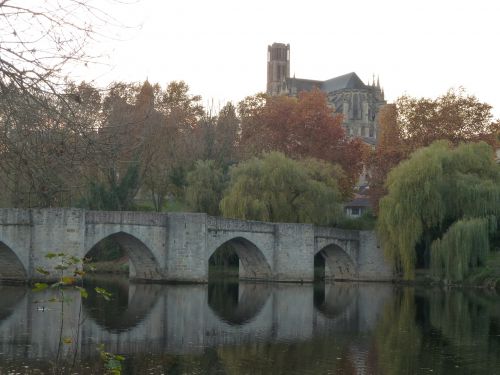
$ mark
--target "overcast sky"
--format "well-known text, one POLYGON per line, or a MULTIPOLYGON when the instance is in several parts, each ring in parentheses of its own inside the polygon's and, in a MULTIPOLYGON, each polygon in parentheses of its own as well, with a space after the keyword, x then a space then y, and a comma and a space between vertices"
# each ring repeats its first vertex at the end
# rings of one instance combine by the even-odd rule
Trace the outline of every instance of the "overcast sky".
POLYGON ((202 95, 205 104, 212 100, 217 107, 228 101, 236 102, 247 96, 265 90, 267 46, 275 42, 291 43, 291 75, 301 78, 324 80, 353 71, 366 83, 374 75, 379 76, 389 102, 405 93, 414 96, 435 97, 446 92, 449 88, 462 86, 470 93, 493 106, 495 116, 500 118, 500 0, 426 0, 410 1, 400 0, 290 1, 254 0, 250 1, 224 0, 181 0, 175 1, 141 0, 134 4, 118 6, 112 12, 126 25, 137 26, 123 32, 119 41, 110 40, 100 45, 106 52, 108 65, 98 68, 91 65, 82 77, 95 78, 99 84, 107 84, 114 80, 158 82, 163 85, 173 80, 184 80, 191 88, 192 93, 202 95))

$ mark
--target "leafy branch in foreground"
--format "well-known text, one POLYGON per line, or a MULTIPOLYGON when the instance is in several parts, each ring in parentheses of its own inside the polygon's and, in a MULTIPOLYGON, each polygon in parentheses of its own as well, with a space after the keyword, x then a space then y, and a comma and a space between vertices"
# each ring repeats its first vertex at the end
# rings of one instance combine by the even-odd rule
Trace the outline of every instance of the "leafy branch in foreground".
MULTIPOLYGON (((60 321, 58 349, 54 366, 54 374, 58 368, 62 346, 75 343, 71 367, 74 367, 76 360, 78 339, 80 335, 80 327, 82 323, 82 305, 80 302, 77 320, 77 330, 74 338, 70 337, 64 337, 63 333, 64 321, 64 304, 72 301, 64 294, 68 290, 73 290, 78 292, 82 298, 88 298, 88 292, 83 286, 83 277, 86 273, 84 269, 87 259, 77 257, 63 253, 51 253, 45 254, 45 258, 56 261, 53 272, 42 267, 38 267, 36 271, 48 279, 54 271, 57 276, 53 282, 38 282, 34 284, 33 291, 38 292, 48 289, 53 289, 57 291, 58 296, 49 298, 46 302, 53 302, 60 303, 60 321)), ((121 374, 121 363, 124 359, 124 357, 104 351, 104 347, 101 343, 98 347, 99 354, 104 364, 106 374, 117 375, 121 374)), ((100 287, 94 287, 96 293, 107 301, 111 300, 112 294, 105 289, 100 287)), ((90 266, 90 270, 94 269, 90 266)))

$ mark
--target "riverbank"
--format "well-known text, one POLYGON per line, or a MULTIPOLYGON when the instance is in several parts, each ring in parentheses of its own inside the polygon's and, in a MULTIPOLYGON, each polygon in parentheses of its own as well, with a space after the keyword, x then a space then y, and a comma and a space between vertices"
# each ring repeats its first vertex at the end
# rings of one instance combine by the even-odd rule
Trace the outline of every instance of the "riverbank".
POLYGON ((464 287, 490 289, 500 292, 500 252, 496 251, 490 254, 485 265, 474 269, 472 271, 463 281, 457 282, 446 282, 442 280, 439 280, 432 276, 430 269, 422 269, 416 270, 416 275, 415 280, 411 281, 396 280, 397 283, 405 284, 428 285, 444 285, 452 287, 464 287))

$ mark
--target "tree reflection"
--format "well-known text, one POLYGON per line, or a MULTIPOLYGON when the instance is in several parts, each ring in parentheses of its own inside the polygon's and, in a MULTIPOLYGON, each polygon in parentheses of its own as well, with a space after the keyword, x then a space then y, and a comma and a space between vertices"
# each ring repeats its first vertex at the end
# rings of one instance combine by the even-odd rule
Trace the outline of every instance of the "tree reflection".
POLYGON ((416 310, 414 294, 414 290, 409 288, 396 290, 396 294, 392 302, 388 304, 375 332, 379 358, 380 372, 387 375, 413 374, 418 367, 419 362, 418 355, 420 351, 422 342, 422 336, 420 330, 415 323, 416 310))
POLYGON ((431 371, 435 374, 488 374, 497 373, 500 368, 500 338, 499 334, 500 310, 497 295, 493 296, 476 291, 429 289, 425 290, 406 288, 398 291, 379 323, 376 332, 376 343, 378 354, 378 367, 381 374, 410 374, 431 371))

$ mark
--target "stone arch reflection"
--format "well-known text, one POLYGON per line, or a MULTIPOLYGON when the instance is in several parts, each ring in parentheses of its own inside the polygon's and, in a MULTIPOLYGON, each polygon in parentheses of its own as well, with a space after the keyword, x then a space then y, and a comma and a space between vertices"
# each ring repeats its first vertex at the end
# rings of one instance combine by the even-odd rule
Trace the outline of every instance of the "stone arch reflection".
POLYGON ((325 284, 319 283, 314 285, 314 306, 323 316, 331 320, 336 320, 342 318, 344 318, 349 315, 351 311, 355 310, 357 297, 357 287, 347 283, 341 283, 325 284))
POLYGON ((130 330, 138 325, 146 319, 158 300, 161 292, 161 286, 152 284, 129 284, 128 280, 124 279, 101 277, 101 278, 84 279, 84 285, 89 294, 87 298, 81 299, 86 316, 90 317, 97 325, 110 332, 117 333, 130 330), (107 301, 95 292, 95 287, 103 288, 112 294, 111 301, 107 301))
POLYGON ((214 257, 218 255, 221 251, 225 251, 229 250, 235 253, 239 261, 239 275, 240 279, 269 279, 271 276, 271 268, 264 255, 260 249, 252 242, 242 237, 237 237, 227 241, 222 244, 210 254, 209 260, 209 264, 211 263, 214 257))
POLYGON ((340 247, 334 244, 331 244, 318 251, 315 255, 314 263, 315 265, 315 277, 319 274, 322 275, 324 280, 350 280, 355 279, 357 273, 355 264, 351 257, 340 247))
POLYGON ((153 253, 141 240, 130 234, 123 232, 117 232, 100 239, 86 252, 92 254, 101 243, 105 241, 111 241, 117 244, 129 258, 129 278, 137 280, 149 280, 162 279, 159 265, 153 253))
POLYGON ((260 312, 266 303, 271 293, 271 286, 267 284, 254 283, 222 282, 216 282, 208 284, 208 304, 211 310, 223 321, 232 325, 243 325, 253 320, 260 312))
POLYGON ((13 314, 16 307, 25 297, 27 291, 26 287, 22 286, 0 285, 0 323, 7 318, 13 314))
POLYGON ((12 282, 17 283, 24 282, 27 278, 27 273, 25 268, 20 260, 14 251, 5 243, 0 241, 0 279, 4 282, 12 282))

